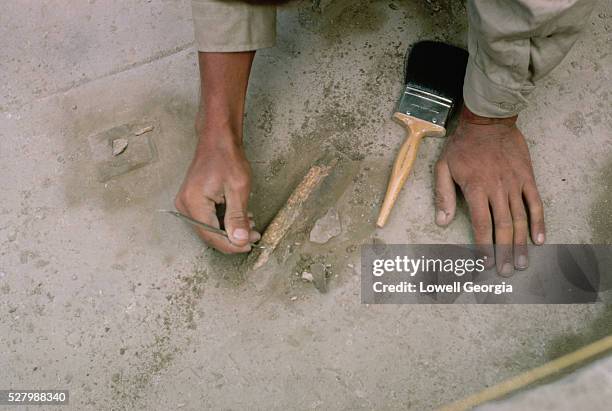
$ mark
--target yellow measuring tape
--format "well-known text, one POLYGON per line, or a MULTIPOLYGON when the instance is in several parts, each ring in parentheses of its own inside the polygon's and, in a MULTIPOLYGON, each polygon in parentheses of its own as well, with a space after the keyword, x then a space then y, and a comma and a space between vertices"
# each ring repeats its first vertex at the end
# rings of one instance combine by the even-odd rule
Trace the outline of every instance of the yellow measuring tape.
POLYGON ((551 376, 567 368, 612 349, 612 335, 611 335, 545 364, 516 376, 463 399, 439 408, 437 411, 462 411, 471 409, 477 405, 497 399, 544 378, 551 376))

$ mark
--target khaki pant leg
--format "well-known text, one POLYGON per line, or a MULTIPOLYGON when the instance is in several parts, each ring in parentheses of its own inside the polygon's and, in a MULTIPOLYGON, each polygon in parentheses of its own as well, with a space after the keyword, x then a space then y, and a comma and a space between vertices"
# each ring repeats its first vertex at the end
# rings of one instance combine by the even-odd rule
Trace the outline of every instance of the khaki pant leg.
POLYGON ((192 0, 192 6, 196 44, 199 51, 206 52, 228 52, 249 51, 274 46, 276 33, 276 7, 272 5, 255 5, 236 0, 192 0))
POLYGON ((595 0, 568 0, 564 1, 542 0, 468 0, 469 34, 469 47, 470 55, 464 85, 464 100, 467 107, 476 114, 488 117, 511 117, 527 106, 528 102, 527 98, 535 86, 534 82, 545 75, 560 63, 575 42, 586 23, 595 4, 595 0))

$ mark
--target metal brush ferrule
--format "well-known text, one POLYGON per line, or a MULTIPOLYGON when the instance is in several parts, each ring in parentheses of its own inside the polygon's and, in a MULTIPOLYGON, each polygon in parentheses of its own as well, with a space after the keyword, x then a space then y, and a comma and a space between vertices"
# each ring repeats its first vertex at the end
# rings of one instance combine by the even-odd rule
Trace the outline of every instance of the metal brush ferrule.
POLYGON ((410 85, 407 85, 398 106, 398 111, 406 114, 444 127, 453 106, 453 101, 447 98, 439 96, 429 92, 421 90, 410 85))

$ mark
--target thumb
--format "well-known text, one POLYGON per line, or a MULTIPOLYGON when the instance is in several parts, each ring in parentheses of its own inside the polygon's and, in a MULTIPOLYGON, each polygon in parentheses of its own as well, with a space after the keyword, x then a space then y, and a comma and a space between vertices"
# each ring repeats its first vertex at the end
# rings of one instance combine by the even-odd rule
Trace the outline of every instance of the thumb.
POLYGON ((250 224, 247 209, 250 187, 247 186, 240 189, 226 189, 225 197, 226 201, 226 207, 224 219, 224 224, 231 243, 238 246, 243 246, 249 244, 250 224))
POLYGON ((441 159, 436 163, 435 172, 435 197, 436 215, 435 220, 437 225, 442 226, 448 225, 454 217, 456 208, 456 195, 454 182, 451 175, 450 170, 446 161, 441 159))

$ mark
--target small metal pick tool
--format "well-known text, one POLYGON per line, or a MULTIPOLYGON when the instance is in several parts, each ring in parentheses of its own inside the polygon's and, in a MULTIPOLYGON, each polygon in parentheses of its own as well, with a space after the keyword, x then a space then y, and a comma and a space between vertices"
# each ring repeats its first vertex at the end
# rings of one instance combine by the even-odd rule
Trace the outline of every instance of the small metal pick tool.
MULTIPOLYGON (((188 223, 201 228, 207 231, 221 235, 229 239, 229 237, 226 231, 194 219, 188 216, 177 211, 171 210, 159 210, 157 212, 168 213, 188 223)), ((265 249, 266 247, 253 243, 250 243, 251 247, 261 249, 265 249)))

